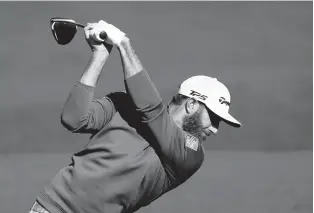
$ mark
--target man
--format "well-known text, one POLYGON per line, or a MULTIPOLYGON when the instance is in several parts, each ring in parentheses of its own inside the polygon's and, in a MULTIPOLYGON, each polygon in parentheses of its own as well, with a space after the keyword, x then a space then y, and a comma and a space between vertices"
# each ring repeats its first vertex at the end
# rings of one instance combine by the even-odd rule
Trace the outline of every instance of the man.
POLYGON ((165 107, 159 94, 142 65, 131 46, 130 41, 122 31, 103 21, 96 23, 88 24, 85 30, 86 39, 92 50, 92 56, 81 78, 73 87, 65 104, 61 117, 62 124, 73 133, 84 133, 91 134, 90 141, 83 150, 73 155, 71 164, 62 169, 41 192, 32 208, 31 213, 128 213, 133 212, 157 199, 162 195, 183 183, 199 169, 204 159, 204 153, 202 143, 209 135, 217 133, 220 121, 224 121, 233 126, 240 127, 240 123, 229 114, 230 96, 228 89, 216 79, 204 76, 195 76, 188 79, 181 84, 178 94, 174 96, 172 101, 165 107), (95 87, 100 74, 113 46, 117 47, 122 60, 126 92, 119 92, 111 93, 100 99, 93 100, 95 87), (105 42, 100 42, 97 36, 102 30, 108 34, 105 42))

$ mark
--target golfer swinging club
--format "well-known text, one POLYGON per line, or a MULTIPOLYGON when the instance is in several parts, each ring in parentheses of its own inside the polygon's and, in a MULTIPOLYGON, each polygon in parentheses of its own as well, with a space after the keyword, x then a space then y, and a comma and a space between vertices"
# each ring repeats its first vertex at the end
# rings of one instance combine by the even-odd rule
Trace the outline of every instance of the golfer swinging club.
POLYGON ((71 163, 59 171, 49 184, 42 189, 29 213, 130 213, 148 205, 159 197, 183 183, 195 173, 203 163, 204 155, 204 149, 202 143, 209 135, 218 133, 219 121, 223 121, 234 127, 241 127, 240 123, 228 113, 230 104, 230 94, 227 88, 215 78, 204 76, 196 76, 189 78, 182 83, 177 93, 166 107, 162 102, 162 99, 134 51, 126 34, 114 26, 103 21, 91 23, 84 28, 86 39, 92 51, 92 56, 81 77, 73 87, 66 101, 61 117, 61 123, 70 131, 74 133, 86 133, 91 135, 90 141, 83 150, 73 155, 71 163), (126 92, 119 92, 109 93, 103 98, 94 100, 94 91, 102 69, 113 47, 117 47, 122 61, 126 92), (103 31, 107 33, 106 41, 101 41, 97 35, 103 31))

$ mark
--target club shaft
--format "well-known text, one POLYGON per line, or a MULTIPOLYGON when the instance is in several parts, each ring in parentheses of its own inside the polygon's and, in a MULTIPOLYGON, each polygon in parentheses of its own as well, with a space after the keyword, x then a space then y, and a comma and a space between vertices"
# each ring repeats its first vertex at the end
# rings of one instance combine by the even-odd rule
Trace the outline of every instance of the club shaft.
POLYGON ((83 28, 85 27, 85 25, 75 22, 72 20, 70 20, 62 18, 53 18, 49 20, 51 21, 49 22, 53 23, 56 22, 54 23, 58 22, 65 23, 71 25, 72 25, 83 28))
MULTIPOLYGON (((102 39, 106 39, 107 37, 106 31, 105 33, 104 31, 100 33, 100 38, 102 39)), ((85 25, 75 22, 74 24, 73 22, 71 23, 79 27, 84 28, 85 26, 85 25)))
POLYGON ((75 25, 79 27, 84 28, 85 26, 85 25, 75 22, 75 25))
POLYGON ((61 21, 59 21, 70 25, 74 25, 78 27, 83 28, 85 27, 85 25, 75 22, 71 22, 61 21))

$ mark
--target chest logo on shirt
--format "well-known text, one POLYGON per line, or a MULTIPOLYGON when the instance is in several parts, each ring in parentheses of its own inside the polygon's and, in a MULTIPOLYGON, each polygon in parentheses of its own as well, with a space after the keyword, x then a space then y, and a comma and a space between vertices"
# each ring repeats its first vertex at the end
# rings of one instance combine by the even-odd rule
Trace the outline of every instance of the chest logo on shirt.
POLYGON ((186 147, 187 147, 195 151, 199 150, 198 149, 199 144, 199 140, 195 137, 189 134, 186 134, 185 141, 185 143, 186 147))

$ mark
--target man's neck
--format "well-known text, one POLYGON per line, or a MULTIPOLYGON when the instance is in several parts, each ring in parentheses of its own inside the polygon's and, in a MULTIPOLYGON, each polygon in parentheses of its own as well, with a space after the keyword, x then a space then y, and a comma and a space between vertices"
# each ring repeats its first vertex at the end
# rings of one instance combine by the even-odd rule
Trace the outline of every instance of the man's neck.
POLYGON ((173 105, 169 104, 168 103, 167 109, 169 114, 173 119, 175 123, 178 127, 182 129, 183 123, 183 118, 182 120, 183 116, 182 113, 178 106, 173 105))

